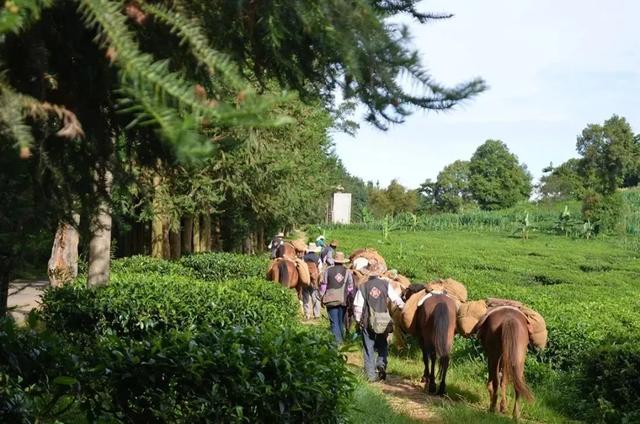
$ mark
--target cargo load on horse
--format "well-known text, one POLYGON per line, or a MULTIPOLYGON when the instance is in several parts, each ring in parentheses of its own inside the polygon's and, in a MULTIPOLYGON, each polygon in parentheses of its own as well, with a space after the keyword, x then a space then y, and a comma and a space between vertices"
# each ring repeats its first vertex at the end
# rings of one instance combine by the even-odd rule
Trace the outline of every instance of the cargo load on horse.
POLYGON ((528 323, 529 338, 532 345, 541 348, 545 348, 548 340, 548 333, 544 318, 536 311, 530 308, 518 301, 506 299, 490 298, 485 300, 472 301, 462 305, 458 311, 457 322, 457 329, 460 334, 467 337, 473 335, 490 314, 502 308, 513 308, 518 310, 524 314, 527 319, 528 323))
POLYGON ((308 286, 311 282, 311 278, 309 268, 306 262, 303 259, 295 257, 294 261, 298 272, 300 283, 308 286))
POLYGON ((468 295, 466 287, 461 283, 457 281, 450 278, 445 279, 439 279, 431 282, 427 284, 425 288, 427 293, 434 292, 438 292, 445 293, 452 298, 457 301, 458 307, 463 303, 467 302, 467 297, 468 295))
POLYGON ((375 250, 370 248, 366 248, 362 249, 359 249, 353 252, 349 258, 352 264, 352 269, 359 272, 362 275, 368 276, 372 274, 379 276, 383 276, 388 270, 385 259, 375 250))
POLYGON ((405 331, 415 336, 416 335, 415 326, 415 316, 418 309, 427 298, 433 294, 445 294, 455 301, 457 308, 461 308, 467 300, 467 289, 463 284, 450 278, 448 279, 441 279, 422 285, 422 289, 417 285, 411 285, 409 289, 412 293, 408 298, 402 313, 402 326, 405 331))

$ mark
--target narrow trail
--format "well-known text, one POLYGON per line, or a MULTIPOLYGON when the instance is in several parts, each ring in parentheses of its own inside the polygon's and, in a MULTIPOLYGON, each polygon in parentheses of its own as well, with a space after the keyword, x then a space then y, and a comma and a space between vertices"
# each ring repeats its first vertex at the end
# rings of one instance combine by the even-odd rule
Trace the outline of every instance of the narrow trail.
POLYGON ((19 323, 23 322, 26 316, 31 310, 39 307, 42 293, 45 288, 49 286, 49 280, 25 280, 20 279, 10 282, 9 289, 8 305, 12 317, 19 323))
MULTIPOLYGON (((391 374, 387 374, 386 380, 374 383, 367 383, 380 390, 385 396, 393 410, 399 413, 421 422, 436 423, 442 423, 444 422, 433 409, 433 405, 438 405, 450 403, 447 399, 428 395, 423 391, 423 384, 391 374)), ((362 369, 363 363, 362 352, 346 352, 347 362, 357 373, 362 369)))

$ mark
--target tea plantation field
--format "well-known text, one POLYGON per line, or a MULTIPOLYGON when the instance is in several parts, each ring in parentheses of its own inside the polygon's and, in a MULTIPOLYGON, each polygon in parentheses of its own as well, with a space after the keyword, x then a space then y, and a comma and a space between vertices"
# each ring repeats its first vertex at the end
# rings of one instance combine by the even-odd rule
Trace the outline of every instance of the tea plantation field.
MULTIPOLYGON (((381 241, 381 232, 344 228, 331 230, 327 236, 340 240, 340 250, 348 251, 365 246, 377 248, 386 259, 389 266, 416 281, 426 281, 439 277, 452 277, 466 284, 470 298, 503 297, 523 301, 544 315, 549 329, 549 347, 543 352, 530 351, 527 366, 527 378, 536 395, 536 402, 524 407, 524 418, 538 422, 563 422, 571 420, 609 422, 640 422, 640 298, 638 288, 640 281, 640 252, 614 239, 580 240, 545 234, 534 234, 528 241, 513 237, 506 233, 460 231, 394 232, 385 243, 381 241)), ((453 402, 436 403, 445 422, 502 422, 502 418, 484 412, 489 404, 485 386, 486 366, 476 342, 457 338, 449 388, 453 402)), ((391 359, 389 371, 418 381, 423 371, 416 349, 391 359)))

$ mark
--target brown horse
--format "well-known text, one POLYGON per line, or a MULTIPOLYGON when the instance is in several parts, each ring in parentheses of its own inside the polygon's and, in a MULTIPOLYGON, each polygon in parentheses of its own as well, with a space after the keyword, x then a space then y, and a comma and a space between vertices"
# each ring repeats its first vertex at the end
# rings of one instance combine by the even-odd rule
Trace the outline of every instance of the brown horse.
POLYGON ((278 258, 288 257, 289 258, 294 258, 297 256, 297 252, 292 244, 288 242, 285 242, 279 246, 276 250, 275 257, 278 258))
POLYGON ((513 419, 518 420, 520 416, 519 397, 523 396, 526 400, 532 400, 533 396, 524 379, 524 368, 529 338, 528 322, 526 316, 515 307, 498 307, 479 323, 478 336, 482 344, 488 359, 489 380, 487 386, 490 396, 490 411, 495 412, 498 395, 498 391, 501 390, 500 412, 505 412, 506 406, 506 387, 510 379, 515 389, 515 402, 513 412, 513 419))
POLYGON ((267 278, 272 281, 280 283, 283 287, 295 289, 300 300, 301 298, 302 283, 301 285, 298 272, 295 262, 287 258, 279 258, 274 266, 272 266, 267 274, 267 278))
POLYGON ((310 278, 310 286, 314 288, 315 289, 319 289, 320 285, 320 275, 318 265, 316 262, 312 261, 305 261, 309 270, 310 278))
POLYGON ((439 359, 439 369, 438 374, 441 380, 437 395, 444 395, 446 391, 446 375, 450 359, 450 353, 452 348, 456 323, 456 304, 454 300, 445 294, 431 294, 417 311, 418 317, 418 330, 423 356, 424 369, 423 380, 425 384, 425 389, 432 393, 436 393, 436 376, 435 372, 436 360, 439 359))

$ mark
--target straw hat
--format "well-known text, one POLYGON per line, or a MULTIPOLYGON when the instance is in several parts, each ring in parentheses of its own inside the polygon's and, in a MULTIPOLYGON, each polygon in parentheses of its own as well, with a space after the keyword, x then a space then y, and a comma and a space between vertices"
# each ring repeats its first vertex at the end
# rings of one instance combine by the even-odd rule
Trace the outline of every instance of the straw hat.
POLYGON ((280 237, 278 238, 284 238, 284 234, 283 232, 279 232, 275 235, 276 238, 280 237))
POLYGON ((332 247, 336 247, 338 246, 338 242, 337 240, 333 240, 328 244, 332 247))
POLYGON ((349 259, 344 256, 346 255, 342 252, 337 252, 335 258, 334 257, 334 262, 340 264, 348 263, 349 261, 349 259))

